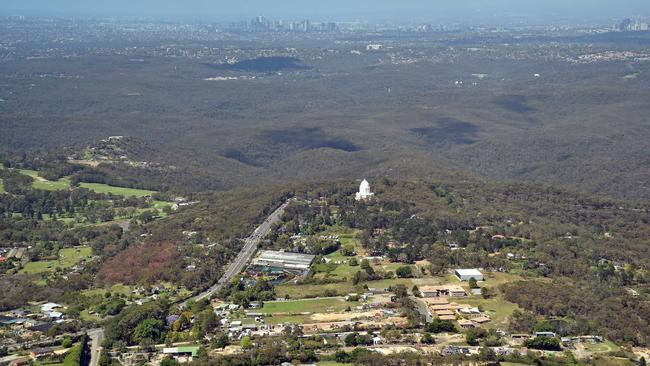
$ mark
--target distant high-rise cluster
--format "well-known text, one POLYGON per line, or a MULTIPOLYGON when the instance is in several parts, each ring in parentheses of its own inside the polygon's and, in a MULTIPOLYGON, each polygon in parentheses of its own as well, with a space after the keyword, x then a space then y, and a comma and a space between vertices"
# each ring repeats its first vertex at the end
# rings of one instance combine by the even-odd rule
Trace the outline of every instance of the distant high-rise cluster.
POLYGON ((249 30, 255 32, 334 32, 338 31, 338 27, 336 23, 332 22, 311 22, 308 20, 304 20, 296 22, 281 20, 269 20, 262 16, 258 16, 251 20, 249 27, 249 30))
POLYGON ((638 20, 633 22, 631 19, 627 18, 621 21, 616 27, 619 31, 648 31, 649 27, 648 23, 642 22, 638 20))

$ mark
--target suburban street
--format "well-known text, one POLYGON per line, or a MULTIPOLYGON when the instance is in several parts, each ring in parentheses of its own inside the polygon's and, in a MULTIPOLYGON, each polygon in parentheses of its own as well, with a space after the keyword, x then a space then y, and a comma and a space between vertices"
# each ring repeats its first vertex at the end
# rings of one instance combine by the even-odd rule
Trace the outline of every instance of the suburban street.
POLYGON ((103 338, 104 330, 105 329, 100 328, 96 329, 90 329, 87 333, 90 338, 90 346, 91 358, 89 366, 98 366, 101 352, 101 342, 103 338))
MULTIPOLYGON (((244 269, 247 264, 252 258, 256 251, 259 243, 267 234, 273 225, 279 221, 285 209, 291 200, 288 200, 269 215, 262 224, 257 227, 250 236, 245 239, 245 243, 241 251, 228 267, 224 274, 218 281, 218 282, 205 291, 193 297, 192 300, 196 301, 211 297, 215 293, 219 291, 223 285, 227 283, 244 269)), ((180 304, 182 307, 186 306, 188 299, 180 304)))

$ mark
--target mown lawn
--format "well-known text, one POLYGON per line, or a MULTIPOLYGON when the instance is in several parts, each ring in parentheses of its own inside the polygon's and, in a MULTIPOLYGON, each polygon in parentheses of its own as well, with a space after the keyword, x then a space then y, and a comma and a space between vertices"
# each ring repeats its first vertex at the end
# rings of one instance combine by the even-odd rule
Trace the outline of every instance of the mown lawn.
POLYGON ((123 196, 130 196, 141 197, 150 196, 157 192, 154 191, 137 189, 120 187, 111 186, 106 184, 94 183, 80 183, 79 186, 99 193, 107 194, 111 194, 123 196))
POLYGON ((313 299, 297 300, 273 302, 265 302, 264 305, 259 312, 268 314, 281 313, 287 313, 292 314, 306 312, 316 312, 341 311, 350 305, 342 299, 326 298, 321 299, 313 299))
POLYGON ((59 251, 59 257, 57 260, 28 262, 20 271, 20 273, 33 274, 54 271, 57 267, 68 268, 73 266, 82 260, 91 257, 92 251, 91 247, 80 247, 78 248, 64 248, 59 251))

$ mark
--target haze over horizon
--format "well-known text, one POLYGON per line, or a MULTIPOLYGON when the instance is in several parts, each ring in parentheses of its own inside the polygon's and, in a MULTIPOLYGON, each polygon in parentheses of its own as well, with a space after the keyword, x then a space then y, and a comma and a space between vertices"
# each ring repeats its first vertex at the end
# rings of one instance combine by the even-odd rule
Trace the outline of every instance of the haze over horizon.
POLYGON ((341 0, 333 0, 326 2, 310 0, 287 0, 274 2, 255 0, 235 3, 223 1, 193 0, 182 1, 172 0, 115 0, 108 3, 100 3, 93 1, 71 0, 27 0, 3 5, 0 14, 8 15, 118 17, 135 17, 166 20, 192 19, 201 20, 227 20, 244 19, 258 15, 278 18, 304 17, 320 20, 343 20, 446 21, 462 22, 467 21, 521 20, 552 21, 574 20, 579 21, 610 19, 616 17, 650 17, 650 2, 646 0, 531 0, 527 1, 515 0, 464 0, 458 1, 440 0, 436 1, 414 0, 399 2, 388 0, 358 0, 351 3, 341 0))

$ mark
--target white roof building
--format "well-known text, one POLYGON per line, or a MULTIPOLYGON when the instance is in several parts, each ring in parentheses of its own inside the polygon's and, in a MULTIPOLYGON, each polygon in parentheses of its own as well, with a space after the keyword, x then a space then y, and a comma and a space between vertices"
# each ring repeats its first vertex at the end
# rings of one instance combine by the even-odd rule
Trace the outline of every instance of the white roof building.
POLYGON ((308 271, 315 257, 314 255, 304 254, 298 253, 264 250, 260 252, 259 256, 253 259, 252 264, 253 266, 270 268, 275 269, 291 271, 299 271, 301 272, 308 271))
POLYGON ((41 311, 47 313, 54 311, 55 309, 62 308, 62 305, 50 302, 46 303, 41 306, 41 311))
POLYGON ((50 318, 55 319, 59 319, 63 317, 63 314, 60 312, 54 311, 50 311, 52 312, 47 312, 46 315, 50 318))
POLYGON ((359 188, 359 192, 356 193, 355 198, 357 201, 364 200, 368 199, 374 196, 374 193, 371 192, 369 183, 365 178, 361 183, 359 188))
POLYGON ((455 269, 455 274, 458 279, 462 281, 468 281, 472 278, 473 278, 477 281, 483 281, 484 277, 482 273, 477 269, 455 269))

